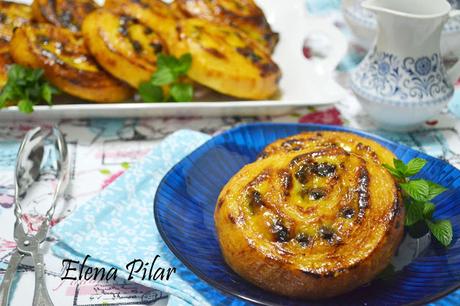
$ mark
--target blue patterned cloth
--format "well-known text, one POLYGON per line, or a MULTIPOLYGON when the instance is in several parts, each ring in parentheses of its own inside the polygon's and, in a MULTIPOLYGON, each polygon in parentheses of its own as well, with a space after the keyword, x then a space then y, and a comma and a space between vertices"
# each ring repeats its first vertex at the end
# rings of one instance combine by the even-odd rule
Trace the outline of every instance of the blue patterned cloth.
POLYGON ((164 280, 150 281, 141 279, 141 275, 136 276, 133 280, 139 283, 162 291, 170 294, 169 305, 198 305, 219 304, 225 300, 225 304, 240 305, 245 304, 238 300, 231 300, 203 282, 187 269, 169 250, 161 238, 155 224, 152 207, 155 191, 162 178, 172 166, 197 147, 211 137, 194 131, 181 130, 168 137, 148 154, 144 160, 135 165, 97 196, 77 209, 72 215, 54 227, 52 233, 59 238, 60 242, 53 247, 53 252, 59 257, 82 261, 87 254, 91 256, 87 263, 88 266, 103 267, 107 270, 113 267, 118 268, 117 277, 127 279, 129 274, 125 266, 134 259, 140 259, 151 262, 157 254, 161 256, 155 263, 154 272, 158 266, 164 268, 173 267, 177 268, 177 273, 172 275, 169 281, 164 280))

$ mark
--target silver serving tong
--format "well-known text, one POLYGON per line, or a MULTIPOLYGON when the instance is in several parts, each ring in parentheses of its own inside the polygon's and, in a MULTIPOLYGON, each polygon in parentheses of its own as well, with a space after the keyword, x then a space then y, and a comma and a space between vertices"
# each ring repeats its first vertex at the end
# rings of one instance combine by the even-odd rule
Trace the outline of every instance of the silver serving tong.
POLYGON ((0 298, 1 306, 7 306, 10 292, 11 284, 20 262, 27 256, 31 256, 33 260, 35 271, 35 284, 33 300, 33 305, 42 306, 52 306, 53 304, 48 293, 44 277, 44 267, 43 256, 39 251, 40 245, 46 238, 52 217, 54 213, 57 201, 64 192, 68 184, 69 178, 68 171, 69 165, 67 145, 63 135, 56 127, 48 132, 38 127, 27 133, 19 149, 15 171, 15 209, 14 211, 16 219, 14 227, 14 236, 17 246, 11 257, 0 288, 0 298), (40 175, 40 169, 43 161, 45 141, 51 137, 57 157, 55 163, 57 174, 57 186, 54 192, 51 205, 45 215, 45 219, 41 224, 36 234, 32 235, 25 231, 22 219, 22 213, 21 202, 25 197, 30 187, 36 182, 40 175))

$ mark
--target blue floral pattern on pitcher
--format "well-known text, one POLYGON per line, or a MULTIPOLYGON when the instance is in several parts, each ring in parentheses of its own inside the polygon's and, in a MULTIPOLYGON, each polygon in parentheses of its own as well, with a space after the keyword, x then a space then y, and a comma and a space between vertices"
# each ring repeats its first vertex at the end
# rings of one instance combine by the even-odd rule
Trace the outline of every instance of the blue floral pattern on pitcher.
POLYGON ((385 52, 379 52, 374 49, 363 61, 357 69, 352 75, 352 87, 354 91, 361 95, 375 100, 381 102, 395 103, 414 102, 432 103, 443 102, 451 98, 455 89, 449 82, 444 68, 440 54, 436 53, 430 56, 425 56, 417 58, 409 57, 401 58, 393 54, 385 52))

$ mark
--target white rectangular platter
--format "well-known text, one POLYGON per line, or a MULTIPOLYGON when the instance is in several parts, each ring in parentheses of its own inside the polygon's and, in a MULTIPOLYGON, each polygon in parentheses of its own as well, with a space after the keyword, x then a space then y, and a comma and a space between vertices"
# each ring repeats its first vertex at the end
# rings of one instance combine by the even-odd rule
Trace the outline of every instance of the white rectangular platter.
MULTIPOLYGON (((33 113, 29 115, 21 114, 16 107, 10 107, 0 111, 0 119, 45 118, 122 117, 189 116, 220 116, 243 115, 276 115, 288 113, 296 108, 309 105, 318 105, 334 103, 343 98, 344 90, 333 79, 332 72, 346 52, 347 48, 347 41, 341 32, 327 21, 307 15, 304 0, 291 0, 287 1, 273 0, 258 0, 257 2, 264 11, 273 29, 280 34, 280 40, 273 57, 282 70, 282 77, 280 83, 280 95, 276 100, 266 101, 199 101, 183 103, 139 103, 131 102, 112 104, 73 103, 50 106, 36 106, 33 113), (302 51, 305 39, 313 37, 327 52, 311 61, 305 58, 302 51)), ((27 0, 17 0, 16 2, 31 3, 27 0)))

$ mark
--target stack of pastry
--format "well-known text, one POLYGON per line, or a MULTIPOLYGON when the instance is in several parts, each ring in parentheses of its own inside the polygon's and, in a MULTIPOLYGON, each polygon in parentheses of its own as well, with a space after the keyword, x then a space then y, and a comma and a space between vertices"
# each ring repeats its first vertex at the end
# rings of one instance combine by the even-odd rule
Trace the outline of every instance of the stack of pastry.
POLYGON ((157 57, 160 53, 178 56, 188 53, 192 54, 192 65, 188 73, 188 79, 223 94, 243 99, 267 99, 276 94, 281 73, 271 57, 279 36, 272 31, 261 9, 251 0, 218 1, 198 0, 178 0, 169 5, 159 0, 107 0, 101 8, 91 0, 35 0, 31 6, 2 1, 0 5, 4 17, 0 21, 0 86, 4 86, 8 65, 14 62, 24 66, 43 69, 45 77, 63 92, 86 100, 98 102, 121 102, 130 98, 141 83, 148 81, 156 70, 157 57))

